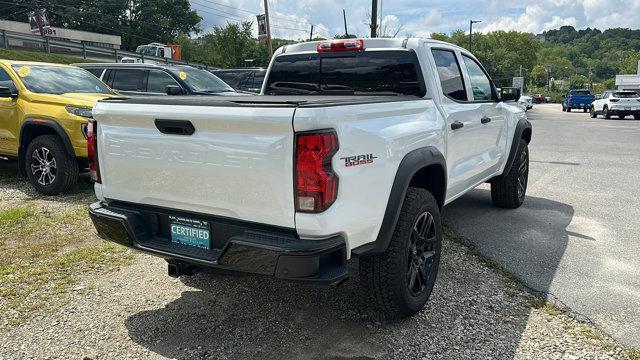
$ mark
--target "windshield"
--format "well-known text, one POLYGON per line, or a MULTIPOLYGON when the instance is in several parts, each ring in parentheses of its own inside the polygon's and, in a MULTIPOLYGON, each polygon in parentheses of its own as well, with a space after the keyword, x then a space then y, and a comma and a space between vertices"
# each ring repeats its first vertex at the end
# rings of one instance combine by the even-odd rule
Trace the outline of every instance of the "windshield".
POLYGON ((140 54, 148 55, 152 56, 156 56, 157 48, 158 47, 153 46, 141 45, 136 48, 136 52, 140 54))
POLYGON ((17 73, 28 90, 34 93, 63 94, 68 93, 84 93, 113 94, 113 92, 103 83, 93 75, 86 70, 74 67, 68 67, 41 65, 22 65, 18 64, 12 66, 13 70, 17 73))
POLYGON ((235 90, 216 76, 207 71, 194 68, 188 68, 179 68, 169 69, 172 73, 182 80, 193 92, 215 93, 226 92, 235 92, 235 90))
POLYGON ((639 97, 640 95, 637 93, 635 92, 628 91, 624 92, 616 92, 614 93, 614 97, 621 98, 632 98, 639 97))

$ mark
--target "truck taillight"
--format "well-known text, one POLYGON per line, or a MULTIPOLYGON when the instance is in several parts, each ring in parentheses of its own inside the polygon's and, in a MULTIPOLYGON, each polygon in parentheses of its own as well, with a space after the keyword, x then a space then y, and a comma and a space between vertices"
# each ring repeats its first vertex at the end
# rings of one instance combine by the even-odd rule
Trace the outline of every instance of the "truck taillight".
POLYGON ((338 176, 333 172, 331 163, 333 155, 337 152, 339 147, 336 133, 332 131, 321 131, 323 132, 296 134, 295 172, 295 201, 296 211, 302 212, 319 213, 330 207, 337 198, 338 182, 338 176))
POLYGON ((93 119, 89 119, 87 126, 87 143, 88 157, 90 176, 93 181, 99 183, 101 182, 98 160, 97 147, 97 122, 93 119))
POLYGON ((340 40, 322 41, 317 43, 317 52, 334 52, 355 51, 359 51, 364 50, 364 44, 363 39, 344 39, 340 40))

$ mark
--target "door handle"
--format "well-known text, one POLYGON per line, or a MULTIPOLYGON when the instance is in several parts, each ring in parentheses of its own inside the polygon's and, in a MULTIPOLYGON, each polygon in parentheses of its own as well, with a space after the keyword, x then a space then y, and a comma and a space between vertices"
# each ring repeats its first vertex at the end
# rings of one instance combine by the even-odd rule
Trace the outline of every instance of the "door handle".
POLYGON ((160 119, 156 119, 155 124, 158 130, 164 134, 179 135, 191 135, 196 131, 193 125, 190 121, 182 120, 174 120, 160 119))
POLYGON ((492 119, 488 117, 487 118, 486 116, 482 118, 481 121, 482 124, 486 124, 490 122, 491 122, 492 119))
POLYGON ((452 130, 456 130, 464 127, 464 125, 463 123, 459 121, 454 121, 456 122, 451 123, 451 128, 452 130))

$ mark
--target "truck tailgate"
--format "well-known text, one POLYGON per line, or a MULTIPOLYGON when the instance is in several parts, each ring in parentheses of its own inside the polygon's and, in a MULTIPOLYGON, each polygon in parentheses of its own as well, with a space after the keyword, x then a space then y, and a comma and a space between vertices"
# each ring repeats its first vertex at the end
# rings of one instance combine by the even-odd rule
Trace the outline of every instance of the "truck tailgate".
POLYGON ((151 205, 286 227, 294 228, 293 163, 293 135, 292 120, 295 107, 179 106, 156 104, 138 104, 111 102, 99 102, 94 109, 94 116, 98 124, 98 149, 99 165, 102 178, 101 191, 105 199, 151 205), (183 135, 162 133, 156 124, 156 120, 176 120, 180 123, 190 122, 196 130, 192 135, 183 135))

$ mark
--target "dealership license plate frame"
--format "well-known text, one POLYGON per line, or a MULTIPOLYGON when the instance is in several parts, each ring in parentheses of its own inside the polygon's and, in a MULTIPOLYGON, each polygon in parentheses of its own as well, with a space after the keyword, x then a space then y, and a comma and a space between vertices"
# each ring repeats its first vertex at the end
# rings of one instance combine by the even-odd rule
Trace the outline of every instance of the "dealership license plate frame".
POLYGON ((170 240, 173 243, 209 250, 211 249, 211 228, 208 222, 204 221, 174 216, 169 216, 170 240))

